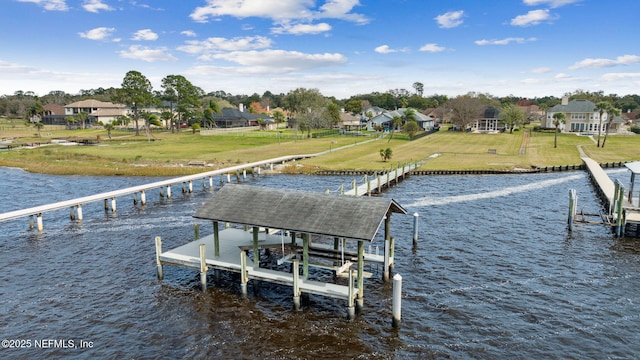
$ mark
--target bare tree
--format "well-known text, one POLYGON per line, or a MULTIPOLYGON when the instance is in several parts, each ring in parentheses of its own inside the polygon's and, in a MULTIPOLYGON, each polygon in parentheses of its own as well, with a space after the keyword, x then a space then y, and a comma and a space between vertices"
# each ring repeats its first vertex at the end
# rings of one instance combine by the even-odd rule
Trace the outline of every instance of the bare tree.
POLYGON ((449 103, 449 107, 453 113, 452 123, 460 128, 461 130, 466 128, 469 124, 478 118, 484 108, 482 101, 476 97, 469 95, 463 95, 450 100, 449 103))

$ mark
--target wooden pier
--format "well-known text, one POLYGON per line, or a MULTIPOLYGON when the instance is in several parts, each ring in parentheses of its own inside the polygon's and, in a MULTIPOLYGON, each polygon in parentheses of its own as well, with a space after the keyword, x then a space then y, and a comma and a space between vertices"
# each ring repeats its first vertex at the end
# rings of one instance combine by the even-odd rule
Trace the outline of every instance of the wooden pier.
POLYGON ((352 182, 352 187, 350 190, 344 191, 342 187, 341 193, 345 195, 359 196, 364 195, 370 196, 373 193, 380 193, 383 188, 389 188, 392 184, 396 184, 401 180, 403 180, 422 164, 418 162, 419 163, 406 163, 400 164, 394 169, 392 165, 389 170, 385 172, 376 173, 372 176, 364 175, 364 180, 362 184, 358 185, 355 179, 352 182))
POLYGON ((383 264, 384 276, 388 281, 389 269, 393 262, 393 238, 390 233, 391 213, 408 214, 405 210, 393 200, 373 197, 340 196, 318 193, 272 189, 262 187, 232 184, 226 184, 211 197, 195 214, 195 218, 212 221, 214 234, 166 251, 162 251, 162 240, 156 236, 156 263, 160 280, 164 275, 163 265, 169 264, 189 267, 200 270, 202 286, 206 288, 206 273, 211 268, 217 271, 228 271, 241 273, 241 293, 246 296, 247 281, 258 280, 291 286, 293 290, 294 308, 300 308, 300 296, 304 293, 320 295, 345 300, 348 308, 348 316, 351 320, 355 315, 354 301, 362 308, 363 302, 365 272, 364 267, 365 262, 383 264), (290 262, 291 268, 287 271, 260 267, 260 253, 266 249, 280 253, 279 265, 290 262), (313 278, 312 267, 333 271, 336 277, 345 276, 349 279, 347 285, 321 281, 313 278), (372 242, 384 223, 384 255, 365 253, 365 244, 372 242), (220 230, 219 223, 234 224, 248 229, 228 228, 220 230))
MULTIPOLYGON (((640 162, 626 164, 626 167, 632 171, 630 189, 625 197, 625 186, 619 181, 613 181, 596 161, 583 154, 582 159, 598 194, 604 203, 606 211, 602 215, 603 220, 614 229, 616 236, 628 235, 637 237, 640 236, 640 207, 637 200, 637 195, 634 191, 634 185, 636 174, 640 173, 640 162)), ((575 190, 570 193, 570 230, 575 215, 576 199, 575 190)))

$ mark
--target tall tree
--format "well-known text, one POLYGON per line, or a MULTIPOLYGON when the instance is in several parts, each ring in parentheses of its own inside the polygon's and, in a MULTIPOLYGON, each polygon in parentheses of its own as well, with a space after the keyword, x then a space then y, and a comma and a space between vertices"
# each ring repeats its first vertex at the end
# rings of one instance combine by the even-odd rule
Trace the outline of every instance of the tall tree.
POLYGON ((329 126, 329 117, 326 116, 328 101, 317 89, 311 89, 299 88, 289 92, 283 99, 284 108, 292 113, 295 119, 297 128, 303 131, 306 130, 309 137, 311 129, 317 129, 329 126))
POLYGON ((390 142, 397 127, 401 126, 402 122, 402 117, 398 116, 394 116, 392 119, 392 124, 390 138, 389 136, 388 142, 390 142))
POLYGON ((605 113, 609 114, 609 112, 613 107, 610 103, 603 101, 597 103, 594 110, 596 110, 599 114, 599 125, 598 130, 597 147, 600 147, 601 132, 603 125, 603 116, 605 113))
POLYGON ((614 122, 615 117, 620 115, 620 110, 614 107, 611 107, 608 111, 608 123, 606 127, 605 134, 602 145, 603 148, 605 145, 608 133, 611 126, 614 122))
POLYGON ((500 112, 499 116, 504 125, 508 127, 511 134, 515 126, 521 126, 524 122, 526 118, 525 113, 518 107, 514 105, 508 104, 503 107, 501 112, 500 112))
POLYGON ((415 90, 416 95, 422 97, 424 89, 424 85, 420 82, 414 82, 413 85, 412 85, 415 90))
POLYGON ((139 121, 140 115, 140 110, 153 104, 154 103, 153 90, 150 81, 141 73, 132 69, 125 76, 121 85, 121 88, 117 89, 114 97, 114 101, 124 104, 132 110, 132 116, 135 123, 136 131, 136 136, 140 135, 139 121))
POLYGON ((470 123, 478 118, 484 108, 482 101, 477 97, 469 95, 462 95, 448 101, 448 108, 450 108, 453 113, 452 123, 460 128, 460 130, 464 130, 470 123))
POLYGON ((557 134, 559 129, 558 129, 560 124, 564 124, 566 121, 566 115, 563 113, 559 112, 553 114, 553 119, 554 119, 553 123, 555 127, 554 136, 554 148, 557 148, 557 134))
MULTIPOLYGON (((176 104, 176 110, 178 114, 178 123, 181 124, 185 115, 192 110, 199 107, 198 98, 204 95, 204 91, 198 87, 194 85, 182 75, 169 75, 162 79, 162 85, 164 97, 169 101, 176 104)), ((172 133, 174 130, 174 125, 172 121, 171 127, 172 133)), ((177 126, 179 132, 180 126, 177 126)))

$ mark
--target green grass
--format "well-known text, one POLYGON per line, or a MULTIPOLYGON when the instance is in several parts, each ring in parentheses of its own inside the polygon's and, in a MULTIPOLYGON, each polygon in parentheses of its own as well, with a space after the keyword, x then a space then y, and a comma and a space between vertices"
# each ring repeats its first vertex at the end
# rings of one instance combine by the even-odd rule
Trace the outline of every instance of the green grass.
POLYGON ((331 153, 297 162, 297 167, 290 167, 287 171, 311 173, 320 170, 381 170, 399 162, 423 160, 436 153, 441 155, 424 163, 422 169, 445 170, 507 170, 551 166, 581 164, 578 145, 597 162, 612 162, 640 160, 640 136, 608 136, 605 148, 597 147, 591 139, 571 134, 557 134, 558 147, 554 147, 554 133, 519 131, 511 133, 487 134, 441 131, 410 142, 400 134, 395 134, 391 141, 386 138, 364 143, 371 137, 355 137, 335 136, 316 139, 286 140, 263 136, 263 132, 218 136, 202 136, 189 130, 178 133, 155 131, 152 135, 152 141, 148 141, 144 133, 137 137, 131 131, 112 131, 112 140, 108 140, 106 131, 102 129, 68 130, 49 127, 42 128, 40 137, 30 128, 6 126, 0 125, 0 138, 19 137, 14 143, 47 142, 52 139, 70 137, 95 140, 99 135, 102 141, 96 146, 70 146, 52 145, 29 149, 18 149, 0 152, 0 166, 20 167, 29 171, 56 174, 175 176, 202 172, 203 168, 184 166, 191 161, 204 161, 211 165, 208 169, 225 167, 293 154, 310 154, 332 149, 331 153), (394 152, 390 161, 382 161, 379 152, 388 147, 394 152), (336 151, 339 146, 358 144, 336 151))

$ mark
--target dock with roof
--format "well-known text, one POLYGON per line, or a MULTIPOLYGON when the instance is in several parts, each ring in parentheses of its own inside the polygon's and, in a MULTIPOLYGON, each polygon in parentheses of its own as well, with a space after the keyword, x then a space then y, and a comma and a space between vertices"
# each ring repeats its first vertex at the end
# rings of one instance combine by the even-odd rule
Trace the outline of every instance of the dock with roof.
POLYGON ((373 197, 361 197, 275 189, 256 186, 226 184, 195 212, 195 218, 212 222, 213 234, 166 251, 162 251, 162 239, 156 236, 156 262, 158 269, 158 278, 163 279, 163 265, 178 265, 200 270, 202 287, 206 288, 206 275, 209 270, 237 272, 241 274, 240 285, 242 294, 247 295, 247 281, 263 281, 291 286, 295 308, 300 308, 300 296, 304 293, 336 298, 346 301, 349 319, 355 316, 355 303, 363 306, 364 279, 367 275, 364 270, 364 263, 371 262, 382 264, 386 281, 393 262, 393 238, 390 233, 392 213, 407 214, 406 210, 392 199, 373 197), (365 245, 373 242, 381 228, 384 228, 384 254, 365 254, 365 245), (280 256, 276 266, 268 267, 261 263, 261 254, 271 250, 280 256), (332 271, 335 276, 330 280, 320 276, 315 278, 313 268, 332 271), (225 224, 224 229, 220 229, 220 224, 225 224))

